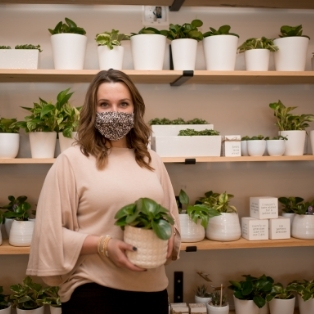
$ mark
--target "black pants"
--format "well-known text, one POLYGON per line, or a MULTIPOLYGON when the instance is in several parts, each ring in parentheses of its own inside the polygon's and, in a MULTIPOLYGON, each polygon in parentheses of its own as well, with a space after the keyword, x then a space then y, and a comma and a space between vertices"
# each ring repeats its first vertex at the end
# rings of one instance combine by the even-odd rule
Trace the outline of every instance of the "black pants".
POLYGON ((133 313, 140 314, 168 314, 168 298, 167 289, 159 292, 138 292, 119 290, 101 286, 95 283, 89 283, 78 287, 73 293, 70 300, 66 303, 62 303, 62 314, 129 314, 133 313))

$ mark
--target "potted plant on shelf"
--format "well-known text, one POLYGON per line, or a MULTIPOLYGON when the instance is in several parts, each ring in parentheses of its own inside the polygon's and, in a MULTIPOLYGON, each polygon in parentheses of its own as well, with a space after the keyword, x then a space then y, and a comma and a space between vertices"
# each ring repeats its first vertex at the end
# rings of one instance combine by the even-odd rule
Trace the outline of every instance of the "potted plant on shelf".
POLYGON ((196 19, 191 21, 191 23, 177 24, 170 24, 169 27, 167 37, 171 42, 171 52, 174 70, 194 70, 196 61, 197 47, 197 43, 203 39, 203 35, 199 29, 203 24, 202 20, 196 19))
POLYGON ((153 200, 148 198, 141 198, 133 203, 125 206, 118 211, 115 216, 116 221, 115 225, 120 226, 124 231, 124 241, 137 247, 137 251, 132 252, 128 251, 126 253, 129 260, 134 264, 140 267, 147 268, 155 268, 165 263, 167 254, 168 240, 172 234, 172 225, 175 223, 168 210, 153 200))
POLYGON ((290 112, 298 107, 286 107, 279 99, 278 102, 272 103, 269 104, 269 107, 274 111, 274 115, 276 119, 275 125, 279 128, 279 135, 286 137, 287 139, 285 142, 285 156, 299 156, 304 154, 304 150, 306 135, 305 129, 309 126, 309 122, 314 121, 314 114, 308 114, 294 115, 290 112))
POLYGON ((275 67, 277 71, 304 71, 306 63, 307 51, 310 37, 302 34, 303 30, 302 25, 295 26, 283 25, 280 29, 280 33, 278 38, 274 40, 275 45, 278 46, 279 50, 275 52, 275 67))
POLYGON ((302 203, 304 200, 303 198, 296 196, 295 198, 294 196, 288 197, 283 196, 278 198, 279 203, 283 204, 282 205, 281 211, 282 209, 282 216, 290 218, 291 231, 292 229, 292 225, 293 219, 295 215, 295 212, 297 209, 298 204, 302 203))
POLYGON ((247 145, 248 155, 251 156, 263 156, 266 150, 266 142, 263 135, 256 135, 258 136, 254 136, 247 138, 247 145))
POLYGON ((119 70, 122 70, 124 52, 124 48, 121 44, 121 41, 126 40, 130 40, 130 35, 128 34, 119 33, 119 30, 112 29, 112 32, 105 31, 96 35, 95 40, 98 46, 97 48, 98 54, 98 58, 100 70, 107 70, 111 68, 119 70))
POLYGON ((84 66, 85 52, 86 51, 87 37, 85 36, 86 32, 84 28, 78 27, 76 23, 72 20, 68 18, 65 18, 65 23, 61 21, 56 25, 54 29, 48 29, 51 35, 51 40, 53 56, 54 66, 55 69, 78 70, 82 70, 84 66))
POLYGON ((269 66, 270 52, 274 52, 278 50, 278 47, 274 44, 273 39, 269 39, 263 36, 258 38, 249 38, 237 48, 238 53, 244 53, 245 57, 246 71, 268 71, 269 66))
POLYGON ((207 306, 208 314, 228 314, 229 312, 229 305, 227 301, 227 297, 225 293, 224 292, 224 287, 222 283, 219 287, 214 287, 214 291, 212 294, 212 298, 210 302, 208 302, 207 306))
POLYGON ((266 149, 269 156, 281 156, 284 154, 285 150, 285 142, 287 139, 287 137, 280 135, 269 138, 271 137, 265 137, 266 145, 266 149))
MULTIPOLYGON (((196 287, 195 296, 195 303, 201 303, 206 304, 211 301, 212 297, 211 291, 210 293, 207 285, 205 284, 201 284, 196 287)), ((203 279, 208 283, 209 282, 211 282, 211 279, 209 278, 209 274, 200 271, 195 272, 203 279)))
POLYGON ((239 35, 235 33, 230 33, 231 25, 223 25, 216 29, 210 26, 210 31, 203 33, 203 43, 206 65, 206 70, 216 71, 214 70, 232 71, 235 69, 236 55, 238 45, 238 41, 239 35))
POLYGON ((247 145, 247 141, 250 137, 246 135, 247 136, 242 136, 241 139, 241 156, 248 156, 247 145))
POLYGON ((59 287, 57 286, 52 286, 44 288, 43 303, 43 304, 48 305, 49 305, 50 310, 50 314, 61 314, 62 312, 61 306, 61 302, 59 294, 58 295, 59 287))
POLYGON ((9 296, 3 293, 3 288, 4 287, 0 286, 0 314, 10 314, 11 312, 11 305, 8 299, 9 296))
POLYGON ((18 121, 14 118, 0 118, 0 158, 14 158, 18 155, 20 139, 19 130, 20 129, 15 123, 18 121))

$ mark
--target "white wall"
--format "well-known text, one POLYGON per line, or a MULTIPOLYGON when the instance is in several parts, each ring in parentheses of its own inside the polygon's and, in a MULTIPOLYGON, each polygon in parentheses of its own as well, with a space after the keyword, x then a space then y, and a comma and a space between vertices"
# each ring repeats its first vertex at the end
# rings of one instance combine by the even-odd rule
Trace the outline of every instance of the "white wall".
MULTIPOLYGON (((167 85, 139 84, 138 87, 146 102, 147 108, 146 120, 156 117, 161 117, 190 119, 196 117, 208 119, 222 135, 229 134, 275 136, 277 131, 272 113, 267 105, 280 99, 286 106, 298 106, 295 113, 313 113, 314 85, 196 85, 188 84, 178 87, 171 87, 167 85)), ((176 193, 183 187, 193 201, 210 189, 219 192, 225 191, 235 195, 233 203, 238 209, 240 216, 248 215, 248 196, 272 195, 276 197, 297 195, 306 198, 314 198, 311 174, 314 166, 312 162, 262 162, 258 163, 214 163, 190 165, 166 164, 176 193)), ((73 20, 87 31, 88 42, 85 69, 98 69, 96 44, 94 39, 96 34, 114 28, 126 33, 137 32, 141 27, 141 6, 15 5, 0 4, 0 45, 40 44, 44 51, 40 55, 40 68, 52 69, 53 65, 48 28, 54 28, 57 23, 67 17, 73 20)), ((313 278, 313 270, 314 247, 307 248, 291 248, 212 251, 189 253, 182 252, 180 260, 167 266, 167 273, 170 279, 169 292, 172 300, 173 288, 173 271, 184 271, 184 285, 185 301, 189 302, 193 301, 193 290, 200 281, 196 274, 196 270, 203 270, 210 274, 214 284, 228 284, 228 280, 241 278, 242 274, 260 275, 264 273, 273 276, 275 280, 285 283, 293 279, 313 278)), ((314 49, 314 10, 254 9, 226 8, 199 8, 193 7, 170 13, 170 22, 182 24, 196 18, 203 20, 202 32, 207 31, 210 26, 216 28, 224 24, 231 24, 231 31, 240 34, 239 44, 251 37, 264 36, 273 38, 278 36, 281 25, 303 25, 304 34, 311 36, 306 67, 309 71, 311 53, 314 49)), ((16 117, 21 120, 27 113, 19 106, 31 106, 39 98, 55 101, 58 92, 69 87, 73 90, 72 104, 76 106, 82 105, 87 84, 51 83, 21 83, 17 84, 3 83, 0 87, 0 115, 6 117, 16 117)), ((27 195, 34 207, 49 165, 0 165, 0 204, 6 204, 8 195, 27 195)), ((15 283, 24 277, 28 256, 0 256, 0 283, 7 291, 10 284, 15 283)), ((30 157, 28 137, 23 135, 19 157, 30 157)), ((125 69, 132 69, 132 60, 129 42, 126 42, 125 69)), ((205 69, 204 57, 201 44, 199 42, 197 69, 205 69)), ((236 70, 244 70, 244 62, 243 55, 237 55, 236 70)), ((165 60, 165 70, 169 65, 168 53, 165 60)), ((271 59, 271 69, 275 68, 271 59)), ((306 150, 310 153, 309 145, 306 150)))

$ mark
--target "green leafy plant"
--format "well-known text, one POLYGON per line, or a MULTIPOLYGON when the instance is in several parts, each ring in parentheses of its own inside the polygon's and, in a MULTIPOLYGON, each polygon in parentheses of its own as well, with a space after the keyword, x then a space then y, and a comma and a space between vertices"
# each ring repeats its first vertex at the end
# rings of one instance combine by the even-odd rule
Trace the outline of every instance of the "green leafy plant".
POLYGON ((42 52, 43 51, 40 46, 40 45, 35 46, 35 45, 30 44, 27 44, 23 45, 17 45, 16 44, 15 49, 30 49, 34 50, 35 49, 39 50, 39 52, 42 52))
POLYGON ((11 47, 9 46, 0 46, 0 49, 11 49, 11 47))
POLYGON ((10 304, 8 300, 8 298, 9 296, 3 293, 3 288, 4 287, 0 286, 0 310, 2 310, 7 308, 11 305, 10 304))
POLYGON ((241 136, 241 141, 246 141, 251 137, 247 136, 243 136, 242 138, 241 136))
POLYGON ((283 206, 282 207, 282 211, 286 213, 293 213, 298 210, 297 209, 298 205, 304 201, 304 199, 300 197, 295 196, 297 197, 291 196, 293 197, 279 197, 278 200, 283 206))
POLYGON ((123 207, 116 213, 115 218, 116 220, 115 225, 119 226, 123 229, 127 225, 139 228, 150 229, 154 231, 157 236, 161 239, 166 240, 170 238, 172 233, 172 229, 171 225, 173 225, 174 221, 170 214, 168 210, 157 203, 153 200, 148 198, 141 198, 134 202, 136 203, 129 204, 123 207))
POLYGON ((263 135, 257 135, 255 136, 249 137, 245 140, 249 140, 247 141, 252 140, 261 140, 265 139, 263 135))
POLYGON ((48 29, 50 33, 50 34, 55 35, 53 34, 67 33, 71 33, 85 35, 86 33, 85 29, 77 26, 77 25, 75 22, 68 18, 65 18, 65 23, 64 23, 61 21, 56 25, 54 29, 48 29))
POLYGON ((240 53, 244 52, 248 50, 257 49, 265 49, 275 52, 273 51, 278 51, 279 48, 274 44, 273 39, 269 39, 265 37, 262 37, 258 38, 250 38, 248 39, 238 47, 238 52, 240 53))
POLYGON ((310 122, 314 121, 314 116, 313 114, 309 114, 293 115, 290 113, 291 111, 297 108, 298 107, 286 107, 279 99, 278 102, 272 103, 269 104, 269 106, 273 111, 274 109, 274 116, 276 117, 276 121, 275 125, 277 126, 280 131, 287 130, 304 130, 309 126, 309 122, 310 122))
POLYGON ((16 219, 14 220, 23 221, 27 221, 29 217, 29 213, 31 206, 27 201, 26 203, 27 197, 28 196, 21 195, 23 196, 19 196, 16 198, 11 195, 7 197, 10 202, 7 205, 0 207, 1 209, 5 209, 6 210, 4 213, 5 218, 16 219))
POLYGON ((301 296, 301 298, 305 301, 307 301, 313 298, 314 298, 314 280, 295 280, 288 284, 289 290, 290 290, 296 293, 301 296))
POLYGON ((158 34, 166 36, 168 35, 168 31, 166 30, 159 30, 155 28, 151 27, 144 27, 137 32, 138 33, 132 32, 131 35, 132 36, 140 34, 158 34))
POLYGON ((215 28, 210 27, 210 31, 204 33, 203 36, 205 38, 210 36, 221 35, 231 35, 239 37, 239 35, 235 33, 231 33, 229 32, 231 28, 230 25, 223 25, 219 27, 218 30, 214 29, 215 28))
POLYGON ((223 284, 219 285, 221 286, 215 287, 214 286, 214 291, 212 294, 212 300, 211 300, 210 304, 217 307, 222 307, 227 306, 228 302, 227 301, 227 297, 223 290, 224 288, 223 284))
POLYGON ((183 130, 180 130, 178 136, 215 136, 220 134, 219 131, 207 129, 199 131, 197 131, 193 129, 187 129, 183 130))
POLYGON ((128 40, 130 39, 130 35, 128 34, 119 33, 119 30, 112 29, 112 31, 110 32, 105 31, 96 35, 95 40, 97 42, 98 46, 107 46, 111 51, 114 47, 115 46, 121 46, 121 41, 124 40, 128 40))
MULTIPOLYGON (((196 296, 203 298, 207 298, 212 297, 212 294, 209 290, 208 286, 204 284, 200 284, 202 285, 198 285, 195 292, 196 296)), ((205 273, 201 271, 197 271, 196 273, 203 279, 207 282, 211 282, 211 279, 209 278, 209 274, 205 273)))
POLYGON ((59 287, 57 286, 52 286, 44 288, 43 300, 43 304, 49 305, 55 307, 61 307, 61 302, 59 294, 58 295, 59 287))
POLYGON ((16 125, 17 119, 13 118, 12 119, 0 118, 0 133, 18 133, 20 128, 16 125))
POLYGON ((194 124, 207 124, 209 123, 205 120, 199 118, 195 118, 190 120, 185 120, 181 118, 179 118, 172 120, 165 118, 153 118, 155 119, 151 119, 149 122, 150 125, 175 125, 194 124))
POLYGON ((185 23, 181 25, 177 24, 170 24, 167 36, 168 40, 172 40, 184 38, 189 38, 194 39, 198 41, 202 41, 203 37, 202 33, 200 32, 198 28, 202 26, 203 22, 199 19, 195 19, 190 23, 185 23))
POLYGON ((279 135, 278 136, 270 137, 266 137, 263 139, 268 140, 287 140, 289 139, 285 136, 279 135))
POLYGON ((279 37, 283 38, 286 37, 292 37, 297 36, 306 37, 310 39, 310 37, 306 35, 302 35, 303 31, 302 25, 292 26, 287 25, 283 25, 282 27, 281 25, 279 37))
POLYGON ((269 302, 273 299, 292 299, 294 296, 293 291, 289 285, 286 286, 288 287, 284 287, 281 283, 276 283, 272 285, 272 289, 266 297, 266 301, 269 302))

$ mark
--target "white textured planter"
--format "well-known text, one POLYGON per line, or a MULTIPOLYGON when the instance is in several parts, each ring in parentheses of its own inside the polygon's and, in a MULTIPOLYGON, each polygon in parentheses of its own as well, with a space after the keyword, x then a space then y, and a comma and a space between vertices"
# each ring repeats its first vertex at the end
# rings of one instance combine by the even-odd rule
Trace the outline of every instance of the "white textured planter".
POLYGON ((80 70, 82 70, 84 66, 86 46, 87 42, 87 36, 79 34, 61 33, 63 34, 57 34, 51 35, 51 40, 53 56, 54 66, 55 69, 80 70))
POLYGON ((144 229, 140 228, 136 228, 131 226, 126 226, 124 233, 124 241, 129 244, 137 248, 137 251, 126 251, 127 256, 131 263, 140 267, 148 269, 151 268, 155 268, 162 265, 166 262, 167 251, 168 245, 168 241, 158 238, 156 234, 151 230, 144 229))
POLYGON ((76 139, 77 132, 72 132, 72 138, 63 137, 65 136, 61 133, 59 133, 59 137, 60 151, 62 152, 71 147, 74 142, 75 142, 75 137, 76 139))
POLYGON ((269 302, 270 314, 294 314, 295 302, 295 297, 291 298, 293 299, 274 299, 269 302))
POLYGON ((57 135, 56 132, 31 132, 29 134, 31 153, 32 158, 53 158, 54 156, 55 149, 56 143, 56 139, 57 135))
POLYGON ((53 314, 61 314, 62 312, 62 308, 60 307, 54 307, 50 305, 49 307, 50 309, 50 313, 53 314))
POLYGON ((194 298, 195 299, 195 303, 209 304, 207 303, 209 302, 213 299, 210 297, 202 297, 195 295, 194 298))
POLYGON ((0 49, 0 69, 38 69, 39 51, 38 49, 0 49))
POLYGON ((314 239, 314 215, 300 215, 296 214, 294 217, 292 224, 292 237, 302 239, 314 239))
POLYGON ((201 225, 200 221, 197 223, 193 222, 191 218, 186 214, 179 214, 180 225, 181 229, 181 241, 184 242, 197 242, 202 241, 205 237, 205 228, 201 225))
POLYGON ((285 141, 285 151, 284 155, 287 156, 300 156, 304 154, 305 141, 306 137, 306 131, 304 130, 292 130, 288 131, 279 131, 279 135, 281 135, 288 138, 285 141))
POLYGON ((248 156, 247 143, 247 142, 248 141, 244 140, 242 141, 241 142, 241 156, 248 156))
POLYGON ((196 39, 186 38, 182 38, 173 40, 172 39, 171 46, 172 55, 174 70, 193 70, 195 69, 197 49, 197 43, 198 43, 196 39))
POLYGON ((286 145, 285 144, 285 140, 266 140, 266 146, 267 152, 269 156, 281 156, 284 154, 286 145))
POLYGON ((241 300, 234 297, 234 294, 233 296, 236 314, 259 314, 259 309, 255 303, 254 304, 253 300, 241 300))
POLYGON ((314 155, 314 130, 311 130, 310 133, 310 141, 311 145, 312 155, 314 155))
POLYGON ((158 34, 140 34, 131 36, 131 46, 134 68, 136 70, 162 70, 164 61, 166 46, 166 36, 158 34))
POLYGON ((37 309, 31 310, 22 310, 17 308, 16 311, 17 314, 44 314, 44 306, 38 308, 37 309))
POLYGON ((305 302, 299 294, 297 297, 298 298, 299 310, 299 314, 310 314, 314 313, 314 298, 312 298, 306 301, 305 302))
POLYGON ((20 136, 18 133, 0 133, 0 158, 15 158, 17 155, 19 150, 20 136))
POLYGON ((252 49, 244 52, 245 58, 246 70, 249 71, 268 71, 269 66, 270 52, 268 49, 252 49))
POLYGON ((7 235, 8 238, 10 233, 10 232, 13 221, 13 219, 9 218, 5 218, 5 228, 7 235))
POLYGON ((229 306, 228 304, 225 306, 220 307, 211 305, 212 304, 207 304, 207 310, 208 314, 229 314, 229 306))
POLYGON ((206 238, 213 240, 220 241, 233 241, 238 240, 241 236, 241 228, 238 215, 237 213, 221 213, 221 215, 210 218, 206 230, 205 235, 206 233, 206 238))
POLYGON ((203 39, 204 54, 205 54, 206 69, 213 71, 217 70, 228 71, 233 71, 235 67, 237 47, 238 45, 238 37, 233 35, 213 35, 215 36, 210 36, 203 39))
POLYGON ((310 40, 306 37, 295 36, 295 37, 278 38, 274 40, 274 44, 280 49, 274 53, 275 59, 275 67, 277 71, 304 71, 305 69, 307 52, 309 41, 310 40))
POLYGON ((247 140, 247 144, 248 154, 250 156, 263 156, 266 150, 266 141, 264 140, 249 140, 248 142, 247 140))
POLYGON ((111 68, 113 69, 120 70, 122 69, 123 60, 124 52, 124 47, 122 46, 113 46, 113 49, 110 49, 106 46, 98 46, 97 48, 98 52, 98 56, 99 66, 100 70, 107 70, 111 68))
POLYGON ((0 310, 0 314, 11 314, 11 304, 8 308, 0 310))
POLYGON ((30 246, 32 238, 34 226, 34 222, 32 221, 18 221, 14 220, 12 224, 9 236, 9 244, 15 246, 30 246))
POLYGON ((296 214, 294 213, 288 213, 282 212, 282 216, 290 219, 290 230, 292 230, 292 226, 293 220, 296 214))
POLYGON ((152 136, 177 136, 179 133, 179 131, 184 130, 189 128, 197 131, 201 131, 206 129, 210 129, 210 130, 214 129, 214 125, 212 124, 184 124, 180 125, 153 125, 151 126, 152 130, 152 136))

